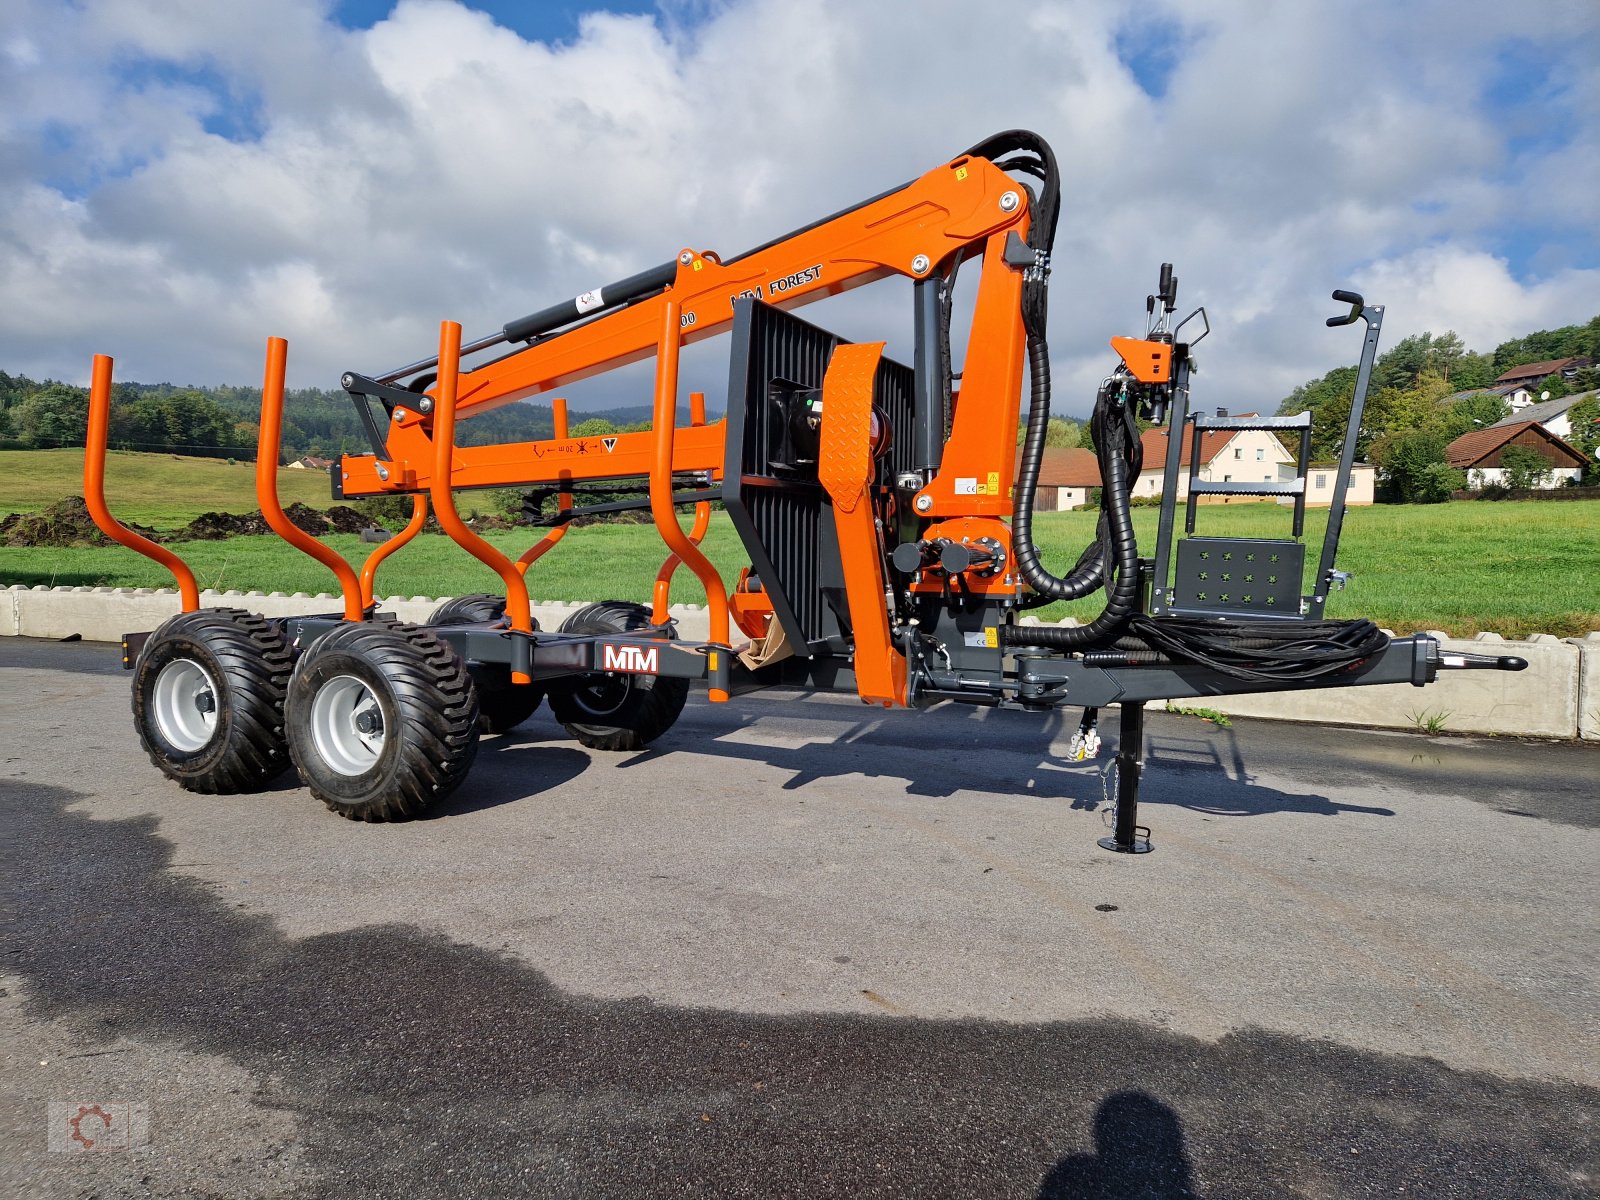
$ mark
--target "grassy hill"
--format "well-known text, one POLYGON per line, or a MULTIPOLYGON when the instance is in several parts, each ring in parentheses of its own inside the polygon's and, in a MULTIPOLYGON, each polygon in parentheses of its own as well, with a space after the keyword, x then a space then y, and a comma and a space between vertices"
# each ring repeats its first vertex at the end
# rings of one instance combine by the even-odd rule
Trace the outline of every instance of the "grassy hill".
MULTIPOLYGON (((1600 578, 1600 500, 1562 502, 1464 502, 1427 506, 1375 506, 1349 511, 1338 565, 1354 574, 1351 588, 1330 598, 1328 614, 1340 618, 1367 616, 1401 633, 1436 628, 1461 636, 1485 630, 1515 637, 1541 631, 1569 637, 1600 628, 1600 603, 1593 581, 1600 578)), ((651 581, 666 552, 652 526, 602 525, 576 529, 528 574, 529 585, 537 598, 570 600, 649 599, 651 581)), ((241 537, 226 541, 179 544, 175 548, 191 563, 203 587, 320 592, 334 587, 330 572, 274 537, 241 537)), ((0 585, 170 586, 170 576, 154 564, 120 547, 60 549, 0 548, 0 585)), ((499 589, 498 578, 442 535, 423 535, 385 564, 378 579, 380 595, 449 595, 499 589)), ((1094 513, 1043 513, 1035 520, 1045 563, 1064 571, 1094 533, 1094 513)), ((1205 509, 1200 532, 1217 535, 1284 536, 1290 515, 1275 505, 1249 504, 1205 509)), ((730 520, 717 516, 704 547, 730 583, 746 559, 730 520)), ((540 534, 531 529, 488 534, 489 540, 514 557, 540 534)), ((1133 516, 1141 547, 1153 553, 1157 509, 1140 507, 1133 516)), ((1045 619, 1093 616, 1100 604, 1094 599, 1038 610, 1045 619)), ((702 603, 705 597, 693 575, 681 569, 673 593, 677 602, 702 603)), ((353 536, 331 536, 325 541, 356 564, 372 549, 353 536)), ((1314 560, 1326 513, 1308 512, 1307 539, 1314 560)))
MULTIPOLYGON (((206 511, 249 512, 255 510, 255 464, 166 454, 112 451, 107 458, 106 496, 113 513, 122 519, 157 528, 177 528, 206 511)), ((0 514, 41 512, 65 496, 82 495, 83 449, 0 451, 0 514)), ((297 501, 317 509, 332 506, 329 478, 324 472, 285 468, 279 470, 279 491, 284 505, 297 501)))

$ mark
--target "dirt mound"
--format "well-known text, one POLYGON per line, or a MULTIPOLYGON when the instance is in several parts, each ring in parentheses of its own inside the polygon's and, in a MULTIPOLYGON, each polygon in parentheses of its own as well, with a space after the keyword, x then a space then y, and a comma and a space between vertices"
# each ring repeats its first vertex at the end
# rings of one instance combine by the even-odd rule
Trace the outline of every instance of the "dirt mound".
POLYGON ((348 506, 339 505, 326 510, 325 514, 331 527, 331 532, 343 534, 358 534, 372 526, 373 522, 361 513, 348 506))
POLYGON ((259 512, 243 515, 220 512, 207 512, 196 518, 175 536, 175 540, 190 541, 206 541, 225 540, 233 537, 263 534, 271 532, 269 526, 259 512))
MULTIPOLYGON (((11 514, 0 521, 0 544, 13 547, 51 547, 102 546, 113 544, 95 525, 82 496, 68 496, 39 514, 11 514)), ((130 529, 147 537, 156 538, 156 530, 125 521, 130 529)))

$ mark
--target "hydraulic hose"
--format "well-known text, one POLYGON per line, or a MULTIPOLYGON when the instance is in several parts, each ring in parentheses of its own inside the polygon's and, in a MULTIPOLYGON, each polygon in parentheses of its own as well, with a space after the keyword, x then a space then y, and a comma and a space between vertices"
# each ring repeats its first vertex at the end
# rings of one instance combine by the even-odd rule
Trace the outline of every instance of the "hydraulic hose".
POLYGON ((1113 376, 1101 387, 1091 419, 1091 431, 1102 476, 1102 515, 1097 539, 1067 578, 1052 576, 1041 564, 1031 531, 1033 502, 1048 420, 1049 392, 1048 362, 1042 339, 1030 341, 1030 367, 1034 376, 1029 419, 1013 513, 1013 542, 1019 574, 1037 594, 1053 599, 1075 599, 1105 585, 1108 594, 1105 609, 1087 625, 1076 627, 1002 627, 1006 643, 1061 649, 1103 643, 1121 632, 1138 607, 1139 570, 1137 545, 1131 518, 1130 489, 1142 464, 1142 447, 1134 414, 1122 395, 1122 376, 1113 376))

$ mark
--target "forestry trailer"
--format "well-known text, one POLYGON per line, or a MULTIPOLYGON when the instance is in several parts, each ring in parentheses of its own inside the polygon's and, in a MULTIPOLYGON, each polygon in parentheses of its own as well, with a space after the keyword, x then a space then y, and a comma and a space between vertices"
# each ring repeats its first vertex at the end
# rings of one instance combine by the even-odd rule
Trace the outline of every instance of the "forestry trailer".
POLYGON ((95 359, 85 492, 102 530, 175 571, 185 611, 124 643, 139 737, 157 767, 186 789, 209 793, 257 791, 289 766, 334 813, 366 821, 417 818, 464 783, 481 735, 514 727, 545 701, 573 738, 596 750, 637 750, 670 730, 695 682, 716 702, 768 687, 849 692, 885 708, 960 703, 1029 711, 1084 710, 1071 757, 1094 752, 1098 709, 1121 707, 1112 851, 1148 851, 1149 833, 1136 822, 1146 701, 1403 682, 1424 687, 1443 669, 1523 669, 1518 658, 1447 654, 1430 636, 1388 637, 1367 620, 1325 620, 1351 468, 1384 310, 1347 291, 1332 293, 1348 310, 1327 325, 1364 324, 1359 372, 1320 552, 1309 562, 1304 532, 1311 416, 1227 417, 1190 406, 1191 346, 1210 329, 1202 308, 1175 324, 1176 280, 1164 264, 1140 336, 1112 338, 1117 361, 1098 389, 1090 424, 1101 478, 1097 538, 1064 570, 1041 561, 1032 521, 1052 399, 1045 310, 1060 195, 1055 156, 1035 133, 1000 133, 911 181, 735 257, 686 246, 664 264, 529 315, 463 346, 459 324, 443 322, 437 354, 389 371, 342 376, 371 447, 332 466, 335 498, 411 497, 413 519, 359 570, 287 520, 276 496, 286 343, 269 339, 260 425, 257 496, 273 529, 339 577, 342 612, 274 620, 233 609, 201 609, 193 575, 175 555, 122 527, 105 508, 102 483, 112 361, 95 359), (556 630, 538 629, 529 610, 535 566, 588 513, 647 510, 668 551, 648 603, 620 599, 579 609, 556 630), (456 421, 654 356, 653 428, 601 437, 568 437, 564 401, 554 401, 555 438, 516 444, 457 446, 456 421), (419 532, 430 509, 445 533, 500 575, 503 593, 450 600, 424 625, 403 624, 375 609, 377 566, 419 532), (911 281, 912 362, 888 359, 884 343, 851 343, 791 314, 806 303, 891 277, 911 281), (1250 483, 1202 477, 1202 437, 1263 429, 1298 447, 1294 477, 1250 483), (471 488, 527 488, 527 516, 546 531, 517 561, 510 561, 460 519, 454 493, 471 488), (678 427, 680 348, 725 333, 731 345, 724 419, 706 424, 703 395, 691 396, 691 423, 678 427), (1263 539, 1196 535, 1197 505, 1212 496, 1272 497, 1284 505, 1288 536, 1263 539), (1141 422, 1168 429, 1155 545, 1137 545, 1129 501, 1143 464, 1141 422), (671 581, 680 566, 693 572, 707 595, 708 641, 682 641, 669 614, 671 581), (731 588, 698 546, 720 502, 749 556, 731 588), (1033 607, 1104 593, 1099 615, 1075 627, 1021 622, 1033 607), (960 270, 978 273, 965 347, 952 346, 952 292, 960 270), (1025 390, 1028 422, 1019 459, 1015 439, 1025 390))

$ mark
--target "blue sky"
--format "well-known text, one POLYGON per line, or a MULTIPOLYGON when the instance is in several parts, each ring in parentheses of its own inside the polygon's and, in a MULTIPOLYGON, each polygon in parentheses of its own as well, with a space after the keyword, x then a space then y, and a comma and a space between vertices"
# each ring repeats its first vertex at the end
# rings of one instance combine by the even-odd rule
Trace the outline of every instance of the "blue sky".
MULTIPOLYGON (((1337 6, 1262 6, 1249 0, 1041 0, 1009 16, 1008 37, 977 36, 968 0, 691 0, 465 4, 450 0, 276 0, 271 6, 188 0, 9 0, 0 26, 0 370, 82 379, 92 352, 113 352, 125 379, 248 383, 268 332, 291 338, 290 381, 325 386, 343 369, 412 360, 449 315, 474 332, 664 260, 685 244, 735 253, 927 170, 998 128, 1035 127, 1055 144, 1065 183, 1052 309, 1052 347, 1065 410, 1082 410, 1106 364, 1105 339, 1136 326, 1158 263, 1176 261, 1186 303, 1206 303, 1214 325, 1203 376, 1225 406, 1265 406, 1355 353, 1320 327, 1332 288, 1352 286, 1387 304, 1389 337, 1453 328, 1476 350, 1534 329, 1585 321, 1600 311, 1600 13, 1593 0, 1547 0, 1532 17, 1497 0, 1349 0, 1337 6)), ((808 315, 853 337, 884 336, 903 353, 907 330, 903 286, 892 282, 820 306, 808 315)), ((723 351, 696 351, 714 388, 723 351)))

